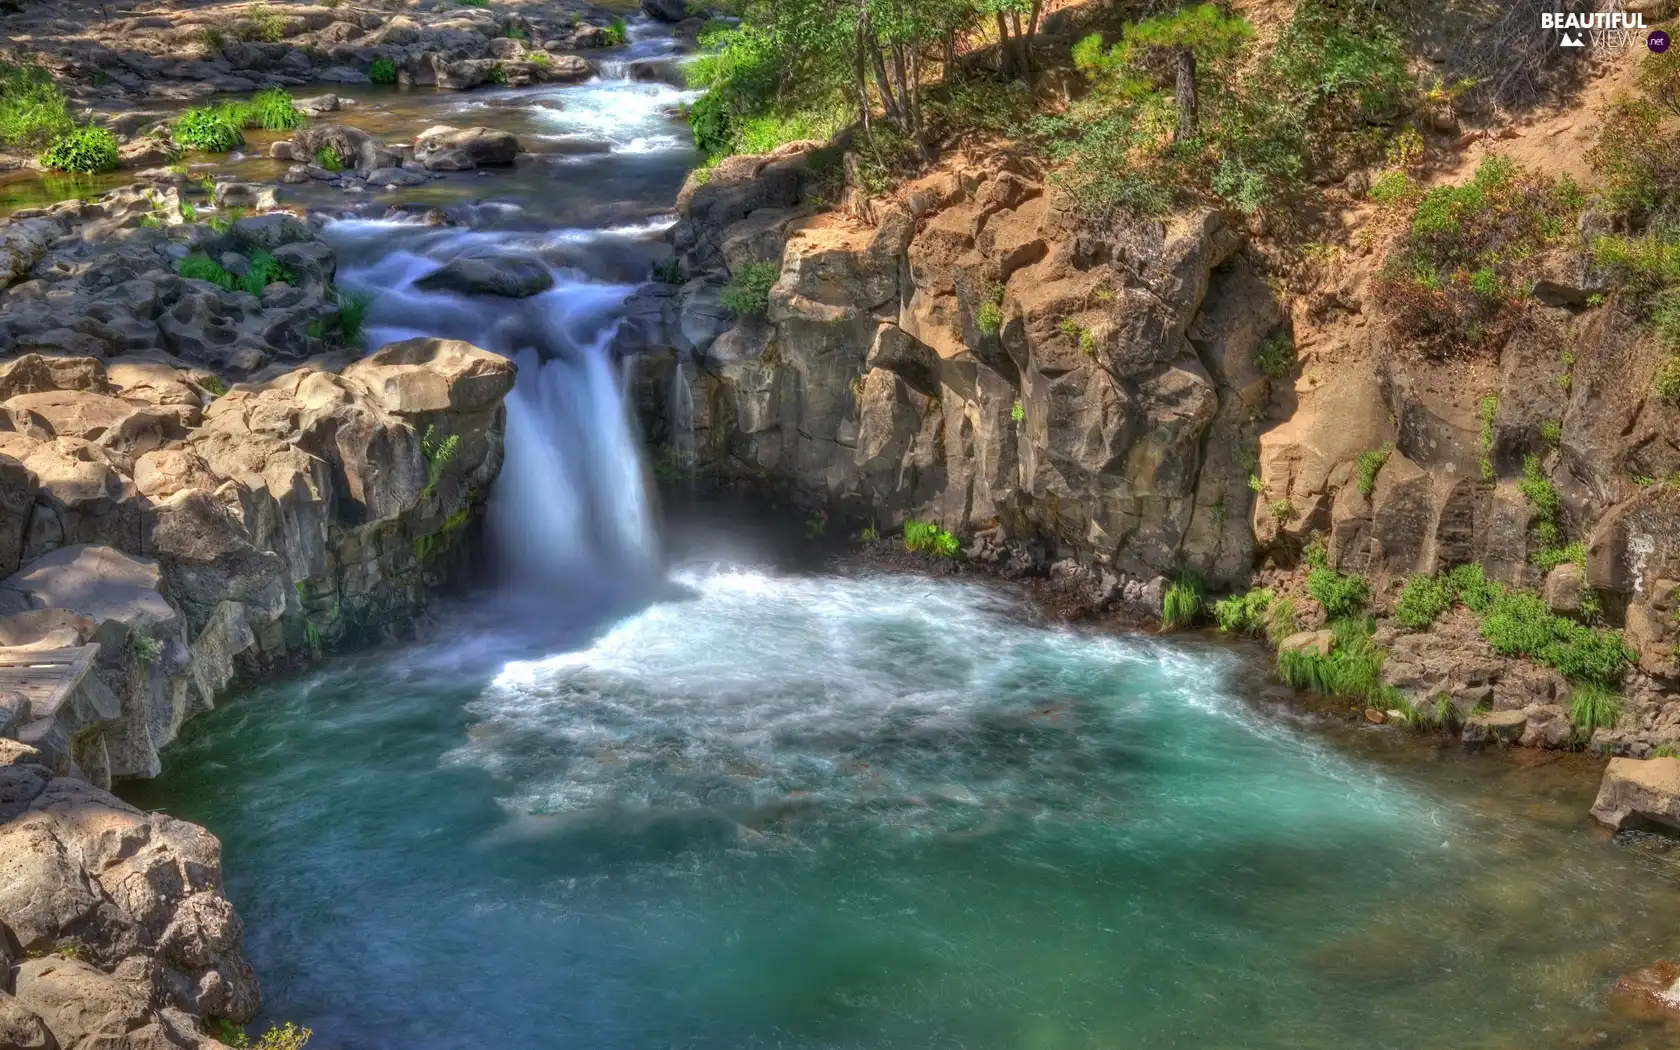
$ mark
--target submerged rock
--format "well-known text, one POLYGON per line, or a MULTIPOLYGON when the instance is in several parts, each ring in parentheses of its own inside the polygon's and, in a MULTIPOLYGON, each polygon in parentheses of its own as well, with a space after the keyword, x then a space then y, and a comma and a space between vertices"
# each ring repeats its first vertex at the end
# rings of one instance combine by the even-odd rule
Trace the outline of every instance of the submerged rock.
POLYGON ((474 165, 501 165, 512 164, 519 151, 518 139, 509 133, 485 127, 459 128, 438 124, 421 133, 415 140, 414 158, 436 171, 431 160, 458 151, 470 157, 474 165))
POLYGON ((538 260, 516 256, 461 257, 415 282, 416 287, 428 291, 441 291, 472 295, 490 295, 511 298, 523 298, 538 294, 552 288, 555 280, 549 269, 538 260))

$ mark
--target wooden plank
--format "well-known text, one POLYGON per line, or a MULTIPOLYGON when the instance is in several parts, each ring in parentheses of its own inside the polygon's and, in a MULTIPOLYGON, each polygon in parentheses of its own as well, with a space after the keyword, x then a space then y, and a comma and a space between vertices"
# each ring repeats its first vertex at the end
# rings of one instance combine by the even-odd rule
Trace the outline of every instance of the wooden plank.
POLYGON ((39 651, 0 649, 0 689, 21 693, 29 703, 29 717, 33 720, 47 719, 54 716, 91 669, 100 647, 96 643, 78 647, 39 651))

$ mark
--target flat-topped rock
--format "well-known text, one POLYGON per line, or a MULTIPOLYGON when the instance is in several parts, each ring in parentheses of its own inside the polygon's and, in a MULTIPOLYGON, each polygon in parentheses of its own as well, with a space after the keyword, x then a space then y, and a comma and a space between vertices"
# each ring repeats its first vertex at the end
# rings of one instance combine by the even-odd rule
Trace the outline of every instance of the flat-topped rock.
POLYGON ((548 290, 554 286, 554 278, 549 269, 538 260, 524 257, 503 255, 497 256, 457 258, 440 269, 416 281, 416 287, 430 291, 441 291, 472 295, 487 295, 511 298, 525 298, 548 290))
POLYGON ((0 589, 24 595, 34 609, 68 609, 101 624, 114 620, 131 626, 149 623, 167 623, 176 619, 176 613, 162 594, 162 576, 157 560, 128 555, 108 547, 80 544, 58 549, 35 560, 0 583, 0 589))
POLYGON ((438 412, 482 412, 495 406, 512 390, 516 369, 512 361, 463 341, 431 338, 416 338, 388 344, 345 369, 343 375, 368 387, 387 410, 404 416, 438 412))
POLYGON ((1617 830, 1654 826, 1680 830, 1680 758, 1654 758, 1650 759, 1612 758, 1605 772, 1591 814, 1594 819, 1617 830))

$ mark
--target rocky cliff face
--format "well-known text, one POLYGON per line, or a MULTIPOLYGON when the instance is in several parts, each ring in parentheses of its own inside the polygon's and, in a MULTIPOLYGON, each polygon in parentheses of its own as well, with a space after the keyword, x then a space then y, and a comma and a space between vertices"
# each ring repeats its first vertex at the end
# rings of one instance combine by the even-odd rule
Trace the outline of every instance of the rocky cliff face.
POLYGON ((113 777, 157 775, 161 751, 191 716, 211 708, 232 681, 310 659, 329 647, 403 632, 423 611, 500 470, 513 363, 464 343, 423 338, 390 344, 360 360, 320 338, 336 326, 332 252, 303 221, 281 212, 240 219, 225 230, 186 224, 167 234, 136 222, 156 204, 134 189, 0 224, 0 576, 0 975, 0 1048, 220 1048, 202 1029, 209 1018, 244 1023, 259 1007, 255 977, 240 955, 241 923, 222 892, 218 841, 202 828, 130 808, 104 791, 113 777), (269 252, 292 272, 293 284, 271 284, 258 295, 176 275, 183 239, 238 268, 244 253, 269 252))
MULTIPOLYGON (((1211 211, 1185 216, 1171 224, 1131 228, 1112 241, 1082 236, 1060 196, 1007 157, 939 172, 910 186, 899 201, 875 204, 866 220, 802 203, 803 154, 777 158, 738 158, 684 191, 674 240, 691 280, 671 298, 641 311, 650 338, 678 348, 666 365, 691 371, 698 466, 709 473, 785 480, 813 502, 838 504, 887 528, 908 517, 930 518, 969 533, 1000 529, 1012 538, 1040 537, 1125 574, 1149 576, 1186 565, 1222 582, 1247 577, 1255 545, 1245 520, 1248 472, 1238 450, 1252 445, 1274 391, 1252 363, 1258 346, 1284 318, 1269 289, 1236 254, 1242 238, 1211 211), (763 260, 780 263, 766 316, 732 324, 715 305, 724 274, 763 260)), ((649 390, 665 390, 665 375, 649 380, 649 390)))
MULTIPOLYGON (((1350 247, 1297 288, 1263 276, 1258 245, 1213 211, 1096 228, 1078 223, 1057 187, 1008 155, 950 163, 885 200, 865 201, 851 190, 841 211, 812 202, 808 145, 770 156, 734 158, 684 188, 672 237, 687 283, 645 291, 633 305, 632 344, 671 349, 644 358, 641 401, 649 432, 708 476, 785 484, 806 502, 891 531, 908 518, 929 519, 968 537, 970 555, 993 559, 1013 545, 1031 547, 1039 564, 1077 558, 1103 605, 1142 589, 1126 582, 1193 570, 1217 588, 1244 588, 1256 579, 1304 593, 1296 568, 1310 539, 1322 537, 1331 567, 1371 579, 1382 608, 1407 576, 1478 561, 1499 582, 1544 593, 1555 612, 1579 615, 1594 600, 1639 650, 1620 724, 1596 731, 1595 745, 1641 753, 1680 737, 1675 661, 1676 543, 1673 485, 1651 484, 1680 470, 1674 408, 1642 395, 1662 353, 1603 308, 1590 262, 1564 252, 1546 261, 1526 320, 1489 356, 1443 360, 1412 344, 1384 313, 1371 289, 1380 246, 1350 247), (1538 569, 1540 512, 1523 484, 1532 461, 1559 495, 1561 535, 1586 543, 1585 563, 1538 569), (757 262, 777 272, 763 316, 736 317, 719 305, 725 281, 757 262), (671 407, 677 368, 693 391, 692 440, 671 407)), ((1459 711, 1512 711, 1498 738, 1569 746, 1569 686, 1553 671, 1494 653, 1472 624, 1419 632, 1385 621, 1378 641, 1390 650, 1389 681, 1420 701, 1446 696, 1459 711)), ((1323 613, 1302 593, 1303 625, 1322 624, 1323 613)))

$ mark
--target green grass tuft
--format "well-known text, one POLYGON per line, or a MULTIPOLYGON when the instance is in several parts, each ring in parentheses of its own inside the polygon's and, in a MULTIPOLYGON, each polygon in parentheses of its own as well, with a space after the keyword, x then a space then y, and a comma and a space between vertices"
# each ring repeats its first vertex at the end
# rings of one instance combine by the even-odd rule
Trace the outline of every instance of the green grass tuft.
POLYGON ((395 61, 385 56, 380 56, 373 61, 369 69, 369 77, 372 83, 383 85, 395 85, 398 81, 398 71, 395 61))
POLYGON ((1270 612, 1274 597, 1273 591, 1263 588, 1254 588, 1240 595, 1234 595, 1214 603, 1213 614, 1223 632, 1256 635, 1266 631, 1270 623, 1270 612))
POLYGON ((1571 719, 1577 728, 1589 734, 1596 728, 1613 728, 1621 716, 1623 696, 1599 683, 1585 682, 1573 686, 1571 693, 1571 719))
POLYGON ((243 115, 228 106, 192 108, 183 113, 171 126, 174 143, 185 148, 207 152, 227 152, 244 144, 243 128, 243 115))
POLYGON ((356 292, 347 292, 335 289, 335 295, 339 311, 339 321, 341 336, 347 345, 359 345, 362 339, 364 323, 374 297, 370 293, 356 292))
POLYGON ((1368 497, 1373 492, 1377 475, 1393 450, 1388 445, 1382 448, 1368 451, 1359 455, 1357 459, 1357 481, 1360 492, 1368 497))
POLYGON ((1162 628, 1168 631, 1190 626, 1201 612, 1204 599, 1204 589, 1201 579, 1194 573, 1185 572, 1179 574, 1167 588, 1163 597, 1162 618, 1162 628))

